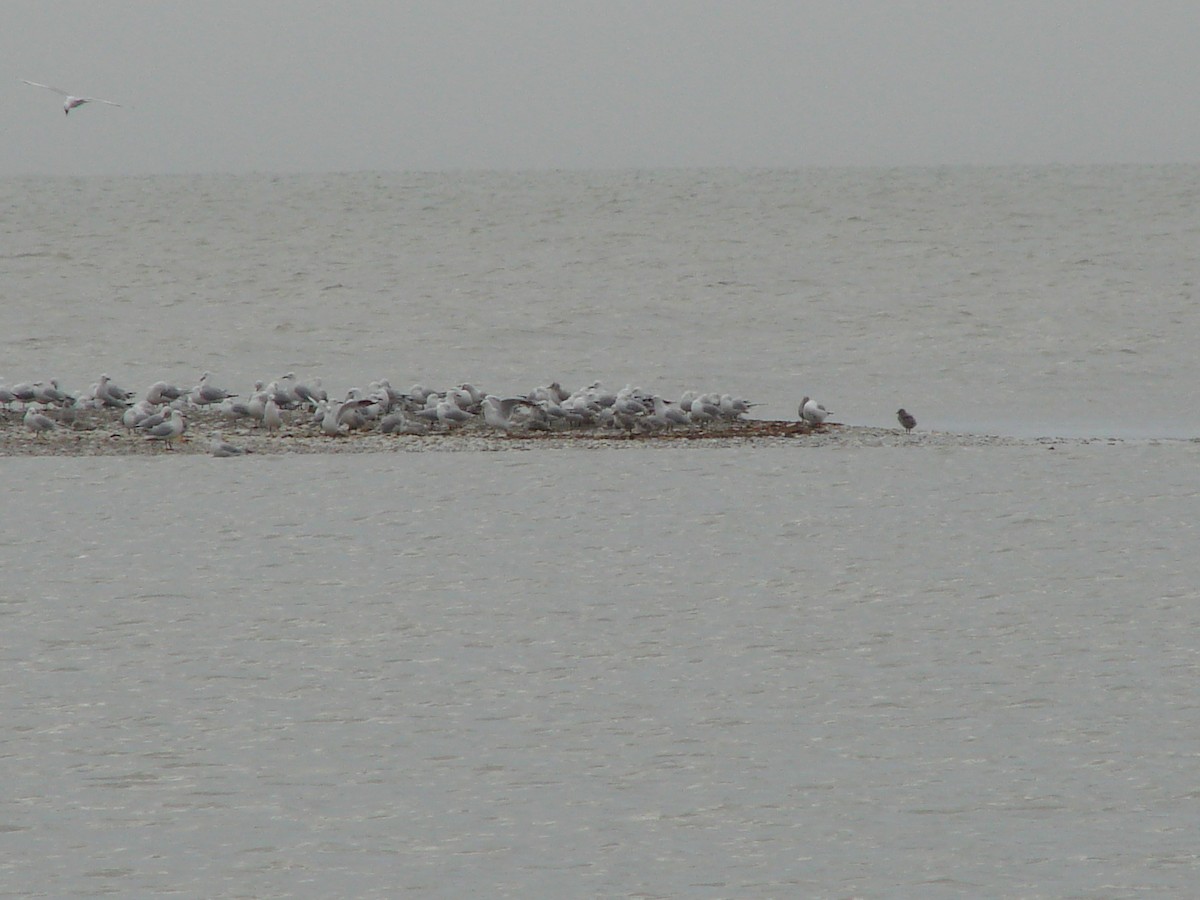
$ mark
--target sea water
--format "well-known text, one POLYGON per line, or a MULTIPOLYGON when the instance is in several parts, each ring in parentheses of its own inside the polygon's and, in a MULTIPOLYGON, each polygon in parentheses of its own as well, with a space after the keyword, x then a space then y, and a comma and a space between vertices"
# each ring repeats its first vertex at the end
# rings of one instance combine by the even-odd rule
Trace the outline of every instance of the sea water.
POLYGON ((0 774, 0 892, 11 895, 356 896, 1186 896, 1196 884, 1197 594, 1196 295, 1198 166, 1103 168, 261 175, 5 181, 0 382, 51 378, 79 390, 103 373, 138 390, 160 378, 190 385, 206 370, 232 391, 293 371, 339 392, 385 376, 395 385, 472 383, 507 394, 548 382, 727 391, 760 403, 754 415, 786 419, 809 393, 849 424, 888 425, 903 404, 928 429, 1097 439, 1004 446, 680 447, 302 456, 0 459, 0 774))

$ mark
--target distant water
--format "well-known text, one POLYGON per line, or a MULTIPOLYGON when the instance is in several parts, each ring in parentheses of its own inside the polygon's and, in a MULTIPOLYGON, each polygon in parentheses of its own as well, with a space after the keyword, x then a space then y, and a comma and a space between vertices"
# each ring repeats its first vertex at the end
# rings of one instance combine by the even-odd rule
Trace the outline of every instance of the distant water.
POLYGON ((1198 167, 1168 167, 7 180, 0 377, 87 385, 103 372, 134 388, 162 377, 187 383, 205 369, 234 389, 293 370, 339 391, 375 378, 522 390, 546 381, 728 390, 761 401, 760 416, 790 417, 801 392, 822 398, 842 422, 888 425, 903 404, 928 428, 1019 434, 1130 435, 1129 441, 1011 446, 692 447, 302 456, 0 459, 0 895, 24 896, 973 897, 1188 897, 1200 877, 1195 826, 1200 667, 1199 443, 1194 415, 1198 167))
POLYGON ((791 416, 802 392, 819 397, 846 422, 890 425, 899 406, 913 410, 924 427, 1035 435, 1200 436, 1193 392, 1200 321, 1195 260, 1200 240, 1200 166, 480 174, 372 174, 4 180, 0 286, 6 303, 0 380, 50 378, 84 388, 106 369, 121 384, 142 387, 161 377, 189 383, 207 368, 224 384, 247 385, 291 371, 320 375, 339 391, 385 376, 397 385, 474 381, 497 391, 527 390, 554 378, 572 386, 598 379, 672 393, 710 387, 759 400, 763 416, 791 416))

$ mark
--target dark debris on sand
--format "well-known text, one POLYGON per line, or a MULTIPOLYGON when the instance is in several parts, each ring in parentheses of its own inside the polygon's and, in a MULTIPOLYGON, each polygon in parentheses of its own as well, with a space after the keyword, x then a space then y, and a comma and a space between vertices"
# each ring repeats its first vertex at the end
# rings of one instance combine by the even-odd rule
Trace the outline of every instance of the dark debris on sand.
POLYGON ((49 409, 44 412, 60 422, 62 429, 36 436, 24 425, 22 410, 0 410, 0 456, 99 456, 208 454, 211 436, 219 431, 225 440, 259 454, 376 452, 392 450, 460 450, 558 446, 567 447, 609 446, 625 444, 742 443, 755 440, 792 438, 826 433, 832 423, 815 428, 804 422, 745 419, 709 427, 650 432, 628 432, 610 429, 578 429, 503 433, 479 424, 448 430, 434 429, 423 435, 383 434, 371 429, 334 437, 326 436, 304 416, 293 413, 277 434, 228 419, 216 410, 189 409, 187 434, 170 448, 122 425, 120 410, 49 409))

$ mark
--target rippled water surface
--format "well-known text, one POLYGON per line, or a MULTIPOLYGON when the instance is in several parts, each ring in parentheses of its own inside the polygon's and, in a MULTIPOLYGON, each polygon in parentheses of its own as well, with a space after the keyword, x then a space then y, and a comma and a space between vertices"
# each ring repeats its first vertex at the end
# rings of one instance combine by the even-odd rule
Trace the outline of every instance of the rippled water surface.
POLYGON ((1196 835, 1199 445, 1193 437, 1195 169, 1182 169, 199 178, 2 182, 10 210, 0 281, 7 309, 0 377, 87 385, 103 370, 130 386, 212 370, 231 387, 294 369, 341 389, 379 377, 526 389, 554 377, 672 391, 709 386, 762 400, 764 416, 789 416, 800 391, 822 397, 847 423, 886 424, 903 403, 929 428, 1137 436, 1130 440, 1012 446, 670 447, 296 456, 0 459, 0 777, 0 892, 9 895, 701 897, 1189 896, 1200 874, 1196 835))
POLYGON ((912 409, 926 427, 1057 435, 1197 436, 1195 346, 1200 327, 1194 248, 1200 245, 1200 166, 1012 169, 733 171, 429 175, 215 176, 105 179, 11 179, 0 182, 9 218, 0 226, 5 327, 0 381, 55 377, 80 390, 106 371, 121 384, 141 387, 161 378, 188 384, 210 369, 221 383, 241 387, 294 370, 341 390, 387 376, 397 387, 419 380, 438 386, 469 379, 504 394, 556 379, 574 387, 600 378, 614 388, 629 381, 671 396, 690 388, 727 391, 759 400, 766 416, 792 416, 800 393, 821 397, 847 422, 890 425, 899 405, 912 409))

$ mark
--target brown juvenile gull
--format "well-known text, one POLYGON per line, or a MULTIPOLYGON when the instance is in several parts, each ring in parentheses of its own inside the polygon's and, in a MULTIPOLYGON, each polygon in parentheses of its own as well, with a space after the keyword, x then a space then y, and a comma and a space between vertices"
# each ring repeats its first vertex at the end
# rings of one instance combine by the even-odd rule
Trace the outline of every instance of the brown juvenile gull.
POLYGON ((903 408, 900 408, 897 413, 898 422, 907 432, 911 432, 913 428, 917 426, 917 420, 903 408))

